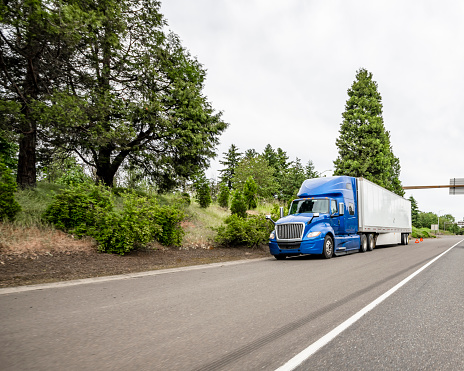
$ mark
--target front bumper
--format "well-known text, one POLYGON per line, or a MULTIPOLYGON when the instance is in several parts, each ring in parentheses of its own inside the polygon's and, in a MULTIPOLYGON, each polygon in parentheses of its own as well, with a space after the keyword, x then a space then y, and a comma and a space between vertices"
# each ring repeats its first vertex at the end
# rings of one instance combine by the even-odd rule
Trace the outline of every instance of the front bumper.
POLYGON ((279 246, 279 243, 275 240, 270 240, 269 243, 270 252, 272 255, 289 254, 322 254, 324 241, 324 238, 319 237, 303 240, 299 245, 295 244, 283 243, 279 246))

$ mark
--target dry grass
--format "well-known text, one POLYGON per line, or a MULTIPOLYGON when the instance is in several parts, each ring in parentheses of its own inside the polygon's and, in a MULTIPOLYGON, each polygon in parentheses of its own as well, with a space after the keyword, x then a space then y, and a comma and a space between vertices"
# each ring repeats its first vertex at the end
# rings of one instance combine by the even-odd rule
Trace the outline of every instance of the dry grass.
POLYGON ((20 227, 7 223, 0 223, 0 253, 11 255, 27 255, 44 254, 56 252, 74 252, 91 251, 96 249, 96 244, 91 238, 76 239, 64 232, 45 227, 20 227))
POLYGON ((230 213, 230 212, 222 208, 217 205, 213 204, 206 209, 202 209, 198 204, 192 203, 187 210, 187 219, 182 222, 182 227, 185 231, 185 235, 183 239, 182 247, 185 249, 190 249, 201 248, 210 249, 214 244, 214 239, 215 233, 213 229, 221 225, 223 221, 230 213))

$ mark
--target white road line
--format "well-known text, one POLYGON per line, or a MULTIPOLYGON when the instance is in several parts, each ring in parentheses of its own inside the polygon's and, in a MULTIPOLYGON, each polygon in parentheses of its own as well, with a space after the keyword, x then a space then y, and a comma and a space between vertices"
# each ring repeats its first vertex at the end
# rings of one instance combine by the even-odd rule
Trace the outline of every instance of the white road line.
POLYGON ((275 371, 289 371, 293 370, 300 365, 320 349, 357 321, 404 285, 436 261, 443 256, 460 243, 464 241, 463 239, 429 262, 423 266, 389 290, 372 302, 351 317, 328 333, 295 356, 282 366, 275 371))

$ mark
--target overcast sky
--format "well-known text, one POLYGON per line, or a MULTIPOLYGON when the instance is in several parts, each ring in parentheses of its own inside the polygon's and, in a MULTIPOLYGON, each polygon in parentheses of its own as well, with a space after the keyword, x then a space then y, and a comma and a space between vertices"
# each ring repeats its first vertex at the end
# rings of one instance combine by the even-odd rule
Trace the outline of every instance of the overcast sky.
MULTIPOLYGON (((293 161, 297 156, 304 163, 312 159, 317 171, 331 175, 338 152, 335 144, 347 98, 347 92, 355 78, 356 71, 362 67, 371 72, 382 97, 384 125, 390 133, 393 152, 400 160, 402 185, 448 185, 451 178, 464 178, 464 1, 396 0, 315 0, 163 0, 161 9, 172 31, 179 35, 183 45, 207 68, 207 79, 204 92, 215 109, 223 112, 223 119, 231 125, 222 136, 218 151, 220 155, 207 172, 208 177, 217 177, 217 170, 223 167, 217 162, 233 143, 242 151, 253 148, 260 153, 267 144, 285 150, 293 161)), ((451 196, 448 189, 409 190, 404 197, 414 196, 421 211, 452 215, 458 220, 464 220, 464 195, 451 196)))

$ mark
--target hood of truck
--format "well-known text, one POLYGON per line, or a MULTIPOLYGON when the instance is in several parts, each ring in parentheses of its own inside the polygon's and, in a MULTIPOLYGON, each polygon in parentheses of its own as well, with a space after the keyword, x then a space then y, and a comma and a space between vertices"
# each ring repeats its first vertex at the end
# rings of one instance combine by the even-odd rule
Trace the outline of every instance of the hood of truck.
MULTIPOLYGON (((302 213, 300 214, 294 214, 286 216, 280 219, 276 222, 276 224, 295 223, 306 223, 313 218, 313 214, 311 213, 302 213)), ((325 214, 323 214, 318 217, 313 219, 312 222, 313 223, 317 220, 325 219, 324 218, 325 214)))

